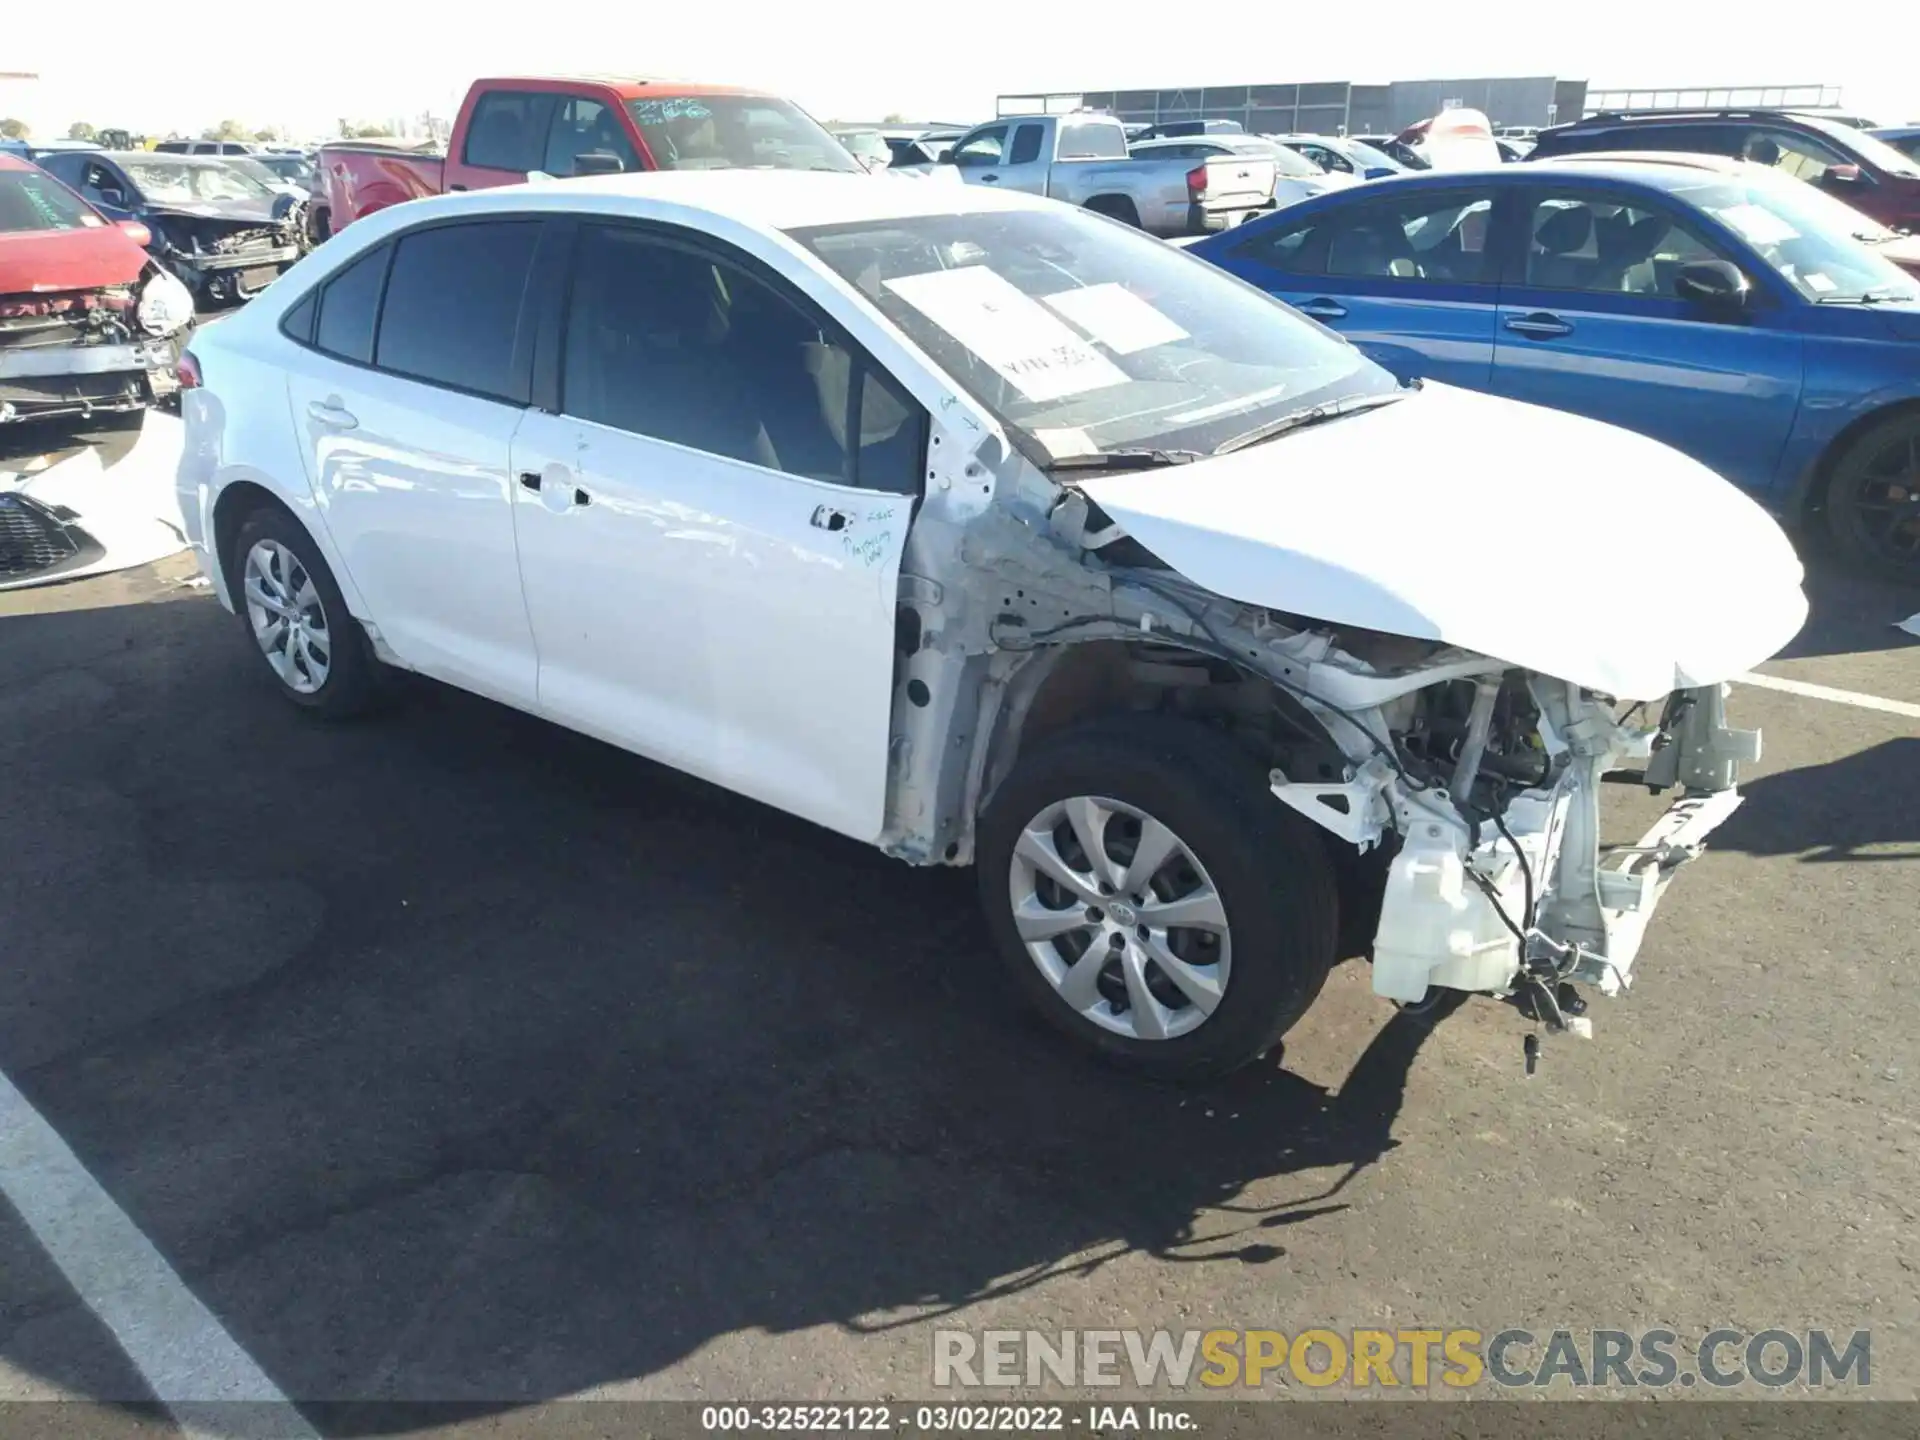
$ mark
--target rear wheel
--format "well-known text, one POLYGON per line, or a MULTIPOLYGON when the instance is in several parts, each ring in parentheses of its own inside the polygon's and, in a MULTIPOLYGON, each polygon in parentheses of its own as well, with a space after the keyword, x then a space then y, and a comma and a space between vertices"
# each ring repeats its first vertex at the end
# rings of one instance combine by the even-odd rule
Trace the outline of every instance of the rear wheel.
POLYGON ((1111 1060, 1163 1078, 1193 1079, 1225 1073, 1267 1052, 1315 999, 1336 956, 1337 885, 1323 845, 1308 823, 1272 799, 1266 768, 1209 727, 1150 715, 1098 721, 1051 739, 1020 760, 981 820, 977 858, 982 899, 997 948, 1016 986, 1053 1025, 1111 1060))
POLYGON ((1825 498, 1827 528, 1847 561, 1892 579, 1920 581, 1920 412, 1909 411, 1876 423, 1850 442, 1834 461, 1825 498))
POLYGON ((255 648, 285 697, 300 707, 329 718, 345 718, 366 710, 375 698, 373 663, 362 635, 315 543, 302 525, 288 511, 266 506, 246 518, 235 541, 229 574, 236 576, 235 608, 255 648))

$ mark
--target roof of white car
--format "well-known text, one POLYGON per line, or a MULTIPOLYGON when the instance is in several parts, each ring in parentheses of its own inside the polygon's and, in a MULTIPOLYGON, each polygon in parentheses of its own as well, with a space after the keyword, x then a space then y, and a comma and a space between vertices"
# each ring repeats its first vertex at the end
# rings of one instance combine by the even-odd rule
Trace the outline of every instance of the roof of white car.
POLYGON ((578 203, 558 207, 640 215, 655 213, 649 201, 707 212, 753 226, 779 230, 924 216, 1040 209, 1053 202, 1015 192, 998 192, 961 183, 957 175, 910 179, 879 174, 728 169, 699 171, 662 171, 555 181, 474 192, 460 198, 482 209, 521 209, 531 194, 541 195, 540 209, 548 209, 547 196, 564 197, 578 203))

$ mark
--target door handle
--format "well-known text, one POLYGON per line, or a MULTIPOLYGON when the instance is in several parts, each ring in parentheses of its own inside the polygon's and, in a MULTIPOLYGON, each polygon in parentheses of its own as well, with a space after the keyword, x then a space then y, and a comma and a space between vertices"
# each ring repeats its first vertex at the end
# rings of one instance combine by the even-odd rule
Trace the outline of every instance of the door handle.
POLYGON ((990 184, 997 184, 1000 178, 997 174, 985 174, 980 177, 981 183, 990 184))
POLYGON ((1345 317, 1348 313, 1346 307, 1333 299, 1321 297, 1300 302, 1295 307, 1300 312, 1316 319, 1335 319, 1345 317))
POLYGON ((837 532, 845 529, 850 520, 850 516, 844 512, 822 504, 816 508, 812 515, 810 522, 812 526, 832 532, 837 532))
POLYGON ((346 430, 357 428, 358 418, 340 404, 337 397, 330 397, 325 401, 311 401, 306 409, 311 418, 331 428, 346 430))
POLYGON ((446 187, 447 190, 457 192, 463 192, 469 189, 466 184, 454 183, 446 187))
POLYGON ((518 477, 518 482, 522 488, 531 492, 537 493, 541 490, 542 478, 540 472, 522 472, 518 477))
POLYGON ((1545 339, 1562 337, 1573 333, 1574 326, 1549 313, 1539 312, 1527 316, 1511 317, 1505 320, 1504 325, 1507 330, 1530 338, 1545 339))

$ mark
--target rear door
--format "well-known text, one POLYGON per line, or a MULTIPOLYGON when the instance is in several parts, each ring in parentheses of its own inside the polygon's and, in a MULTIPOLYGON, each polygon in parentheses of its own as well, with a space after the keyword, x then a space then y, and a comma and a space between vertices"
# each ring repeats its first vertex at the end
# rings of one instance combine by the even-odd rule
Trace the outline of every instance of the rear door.
POLYGON ((1498 274, 1489 248, 1494 190, 1482 184, 1453 187, 1394 187, 1390 197, 1357 190, 1335 202, 1315 204, 1303 215, 1289 209, 1255 224, 1219 259, 1228 269, 1343 334, 1399 378, 1428 377, 1478 390, 1490 387, 1498 274))
POLYGON ((539 648, 539 709, 552 718, 866 841, 883 825, 899 563, 926 458, 926 415, 819 311, 765 267, 690 232, 607 222, 581 224, 555 376, 515 441, 517 532, 526 607, 539 648))
POLYGON ((429 675, 526 708, 535 701, 535 661, 514 546, 510 444, 527 400, 532 335, 521 328, 521 309, 542 225, 533 219, 446 223, 416 229, 380 246, 334 275, 319 294, 316 324, 288 354, 289 399, 322 518, 382 637, 404 661, 429 675))
POLYGON ((1771 485, 1779 458, 1798 408, 1804 366, 1802 337, 1776 322, 1771 277, 1751 258, 1703 239, 1703 227, 1657 196, 1600 187, 1541 183, 1517 187, 1514 217, 1518 231, 1500 297, 1494 371, 1496 393, 1618 424, 1674 445, 1747 489, 1771 485), (1716 313, 1677 296, 1673 280, 1682 264, 1707 259, 1726 259, 1745 269, 1755 286, 1752 303, 1743 310, 1716 313))

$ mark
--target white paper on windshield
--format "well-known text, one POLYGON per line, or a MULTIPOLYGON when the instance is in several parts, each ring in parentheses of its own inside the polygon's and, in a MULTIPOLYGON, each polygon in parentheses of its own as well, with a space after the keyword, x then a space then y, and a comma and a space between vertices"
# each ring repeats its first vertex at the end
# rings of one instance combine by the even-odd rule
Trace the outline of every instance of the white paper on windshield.
POLYGON ((1822 293, 1830 293, 1837 289, 1837 285, 1831 278, 1820 272, 1810 272, 1801 277, 1805 284, 1814 291, 1822 293))
POLYGON ((1052 458, 1059 459, 1077 455, 1099 454, 1099 448, 1083 430, 1077 427, 1051 428, 1042 428, 1032 430, 1033 436, 1047 451, 1052 458))
POLYGON ((1116 282, 1076 288, 1043 297, 1047 305, 1117 354, 1130 354, 1162 344, 1188 338, 1187 332, 1148 302, 1116 282))
POLYGON ((1755 245, 1771 245, 1798 238, 1800 233, 1779 216, 1759 205, 1744 204, 1717 211, 1718 218, 1755 245))
POLYGON ((1049 311, 985 265, 970 265, 886 280, 883 284, 977 355, 1029 400, 1047 401, 1127 382, 1128 376, 1049 311))

